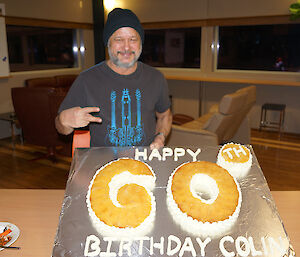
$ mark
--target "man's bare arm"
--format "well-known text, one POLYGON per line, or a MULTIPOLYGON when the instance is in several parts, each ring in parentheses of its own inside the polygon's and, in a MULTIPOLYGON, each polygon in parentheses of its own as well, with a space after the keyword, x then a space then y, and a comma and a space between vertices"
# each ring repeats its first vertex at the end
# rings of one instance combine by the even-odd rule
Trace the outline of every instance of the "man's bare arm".
POLYGON ((75 128, 85 127, 86 126, 91 122, 96 122, 101 123, 102 121, 103 120, 99 117, 95 117, 90 113, 95 112, 99 112, 99 107, 87 107, 83 108, 79 107, 72 107, 74 108, 67 109, 63 111, 56 117, 55 121, 55 125, 58 132, 65 135, 71 134, 75 128))
POLYGON ((163 147, 165 142, 166 137, 167 137, 170 132, 172 123, 172 114, 170 109, 168 109, 168 110, 162 113, 156 113, 157 118, 156 131, 156 135, 157 135, 154 139, 154 141, 150 144, 150 148, 152 149, 157 148, 157 149, 163 147))

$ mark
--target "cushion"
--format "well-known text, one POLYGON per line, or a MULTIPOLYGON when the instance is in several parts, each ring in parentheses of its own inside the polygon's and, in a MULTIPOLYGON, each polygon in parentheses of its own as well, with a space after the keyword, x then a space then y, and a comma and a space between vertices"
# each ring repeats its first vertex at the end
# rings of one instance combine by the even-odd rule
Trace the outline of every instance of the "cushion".
POLYGON ((232 94, 227 94, 223 96, 220 102, 219 107, 219 112, 225 115, 228 115, 236 113, 240 111, 244 104, 245 106, 247 99, 247 93, 243 92, 236 92, 232 94))

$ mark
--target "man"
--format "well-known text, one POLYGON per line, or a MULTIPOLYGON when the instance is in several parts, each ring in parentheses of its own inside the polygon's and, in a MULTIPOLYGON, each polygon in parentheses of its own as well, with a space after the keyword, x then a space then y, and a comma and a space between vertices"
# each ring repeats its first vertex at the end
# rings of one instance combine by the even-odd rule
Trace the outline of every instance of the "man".
POLYGON ((162 74, 155 69, 138 61, 141 52, 144 39, 144 31, 136 15, 128 9, 117 8, 110 12, 103 33, 104 44, 108 47, 109 59, 81 73, 73 84, 59 109, 59 114, 56 118, 56 127, 59 132, 66 135, 72 133, 74 129, 89 125, 91 136, 91 146, 129 146, 136 145, 149 146, 153 149, 163 147, 167 136, 170 131, 172 120, 167 84, 162 74))

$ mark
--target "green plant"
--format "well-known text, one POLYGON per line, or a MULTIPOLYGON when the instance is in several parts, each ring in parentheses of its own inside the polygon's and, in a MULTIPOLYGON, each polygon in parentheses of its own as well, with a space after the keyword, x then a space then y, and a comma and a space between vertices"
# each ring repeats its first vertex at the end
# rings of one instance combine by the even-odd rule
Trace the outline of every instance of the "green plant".
POLYGON ((297 2, 290 5, 289 10, 291 14, 291 16, 290 16, 292 20, 294 20, 300 17, 300 0, 297 1, 297 2))

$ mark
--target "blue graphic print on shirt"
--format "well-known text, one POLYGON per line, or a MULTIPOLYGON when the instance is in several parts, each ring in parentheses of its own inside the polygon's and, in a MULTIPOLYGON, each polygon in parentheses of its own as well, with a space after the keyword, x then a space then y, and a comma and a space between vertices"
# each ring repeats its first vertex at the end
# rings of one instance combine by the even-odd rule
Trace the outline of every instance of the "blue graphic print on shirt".
POLYGON ((130 93, 128 89, 123 89, 122 93, 121 102, 121 120, 122 122, 121 127, 117 127, 116 116, 120 114, 116 111, 116 104, 117 98, 116 91, 112 91, 110 96, 111 104, 111 123, 108 127, 108 138, 110 143, 115 146, 130 146, 135 145, 141 142, 144 136, 144 132, 142 123, 141 110, 141 91, 137 88, 135 92, 136 104, 136 117, 134 117, 132 115, 131 98, 130 93), (132 121, 136 118, 136 126, 133 126, 134 122, 132 121))

